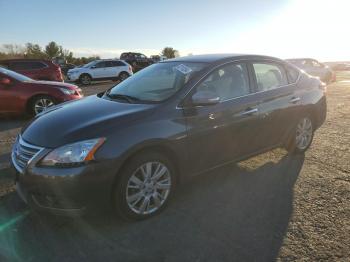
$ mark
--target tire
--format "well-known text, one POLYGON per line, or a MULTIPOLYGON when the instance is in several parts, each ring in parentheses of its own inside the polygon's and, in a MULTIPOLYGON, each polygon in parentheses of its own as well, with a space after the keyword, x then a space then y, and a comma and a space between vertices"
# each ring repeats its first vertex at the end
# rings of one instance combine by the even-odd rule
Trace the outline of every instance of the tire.
POLYGON ((87 74, 82 74, 79 78, 79 82, 83 85, 90 85, 92 80, 91 76, 87 74))
POLYGON ((129 74, 125 72, 121 72, 119 75, 119 77, 118 77, 121 82, 122 82, 127 79, 130 75, 129 74))
POLYGON ((37 96, 32 99, 29 105, 29 113, 33 116, 34 116, 42 112, 48 108, 55 105, 56 103, 55 99, 50 96, 44 95, 39 95, 41 96, 37 96))
POLYGON ((297 123, 293 131, 288 144, 287 149, 290 153, 297 154, 301 154, 308 150, 312 143, 314 135, 314 125, 311 117, 309 116, 305 116, 301 118, 300 118, 297 123))
POLYGON ((165 208, 175 189, 176 182, 175 169, 171 161, 162 154, 155 152, 143 152, 132 158, 121 171, 119 181, 114 188, 113 199, 113 203, 118 215, 125 220, 143 220, 153 216, 159 213, 165 208), (147 173, 151 175, 147 181, 147 173))

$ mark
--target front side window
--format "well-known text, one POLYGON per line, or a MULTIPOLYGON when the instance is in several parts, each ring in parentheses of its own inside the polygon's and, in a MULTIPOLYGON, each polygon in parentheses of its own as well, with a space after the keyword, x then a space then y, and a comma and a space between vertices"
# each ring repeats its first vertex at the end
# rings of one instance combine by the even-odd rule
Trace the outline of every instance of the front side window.
POLYGON ((102 61, 104 62, 100 62, 96 63, 97 64, 93 67, 96 68, 102 68, 107 67, 106 62, 102 61))
POLYGON ((288 82, 286 78, 285 73, 281 66, 277 65, 278 64, 266 63, 253 63, 253 67, 254 69, 257 82, 257 84, 259 91, 265 91, 277 88, 288 84, 288 82))
POLYGON ((313 64, 312 60, 306 59, 308 60, 303 60, 302 63, 302 65, 308 67, 312 67, 313 65, 313 64))
POLYGON ((206 64, 204 63, 180 62, 170 62, 168 63, 161 63, 152 65, 140 71, 111 89, 111 90, 104 95, 112 99, 117 97, 124 96, 132 97, 136 100, 147 102, 160 102, 172 96, 186 84, 196 73, 204 68, 206 64))
POLYGON ((215 93, 219 98, 220 96, 220 101, 223 101, 239 97, 246 95, 250 93, 249 80, 246 65, 244 64, 230 64, 217 69, 209 74, 202 83, 198 86, 196 91, 209 91, 215 93))
POLYGON ((318 62, 314 60, 312 62, 313 67, 322 67, 322 65, 318 62))

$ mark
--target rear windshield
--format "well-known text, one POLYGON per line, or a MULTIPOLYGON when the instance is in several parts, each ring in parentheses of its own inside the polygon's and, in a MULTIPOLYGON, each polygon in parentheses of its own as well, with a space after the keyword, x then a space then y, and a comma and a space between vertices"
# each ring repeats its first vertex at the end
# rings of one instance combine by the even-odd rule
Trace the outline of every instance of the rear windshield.
POLYGON ((205 67, 205 63, 168 62, 170 63, 161 63, 152 65, 140 71, 131 77, 116 86, 109 92, 110 96, 121 95, 131 96, 141 101, 159 102, 165 100, 170 97, 183 87, 194 75, 197 72, 201 70, 205 67))

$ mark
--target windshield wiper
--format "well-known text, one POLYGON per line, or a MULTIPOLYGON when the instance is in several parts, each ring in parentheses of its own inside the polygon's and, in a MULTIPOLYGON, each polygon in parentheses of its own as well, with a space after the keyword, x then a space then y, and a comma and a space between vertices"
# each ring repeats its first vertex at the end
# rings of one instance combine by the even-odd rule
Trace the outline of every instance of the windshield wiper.
POLYGON ((107 91, 106 96, 112 99, 119 99, 124 100, 130 103, 136 102, 140 101, 140 99, 132 96, 121 94, 111 94, 109 91, 108 93, 107 91))

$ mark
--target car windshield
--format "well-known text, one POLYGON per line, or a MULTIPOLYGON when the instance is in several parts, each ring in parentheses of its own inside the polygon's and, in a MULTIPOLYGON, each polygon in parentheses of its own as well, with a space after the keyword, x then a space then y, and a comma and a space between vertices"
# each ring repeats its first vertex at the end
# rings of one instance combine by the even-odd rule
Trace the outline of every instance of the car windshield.
POLYGON ((168 62, 170 63, 163 63, 155 64, 138 72, 138 73, 119 84, 106 93, 106 96, 112 98, 118 96, 126 96, 130 98, 134 98, 134 100, 147 102, 160 102, 165 100, 173 95, 185 85, 193 76, 197 72, 201 70, 205 67, 205 63, 168 62))
POLYGON ((34 80, 30 78, 21 74, 15 72, 10 70, 0 68, 0 73, 1 73, 8 76, 9 77, 21 82, 33 81, 34 80))

